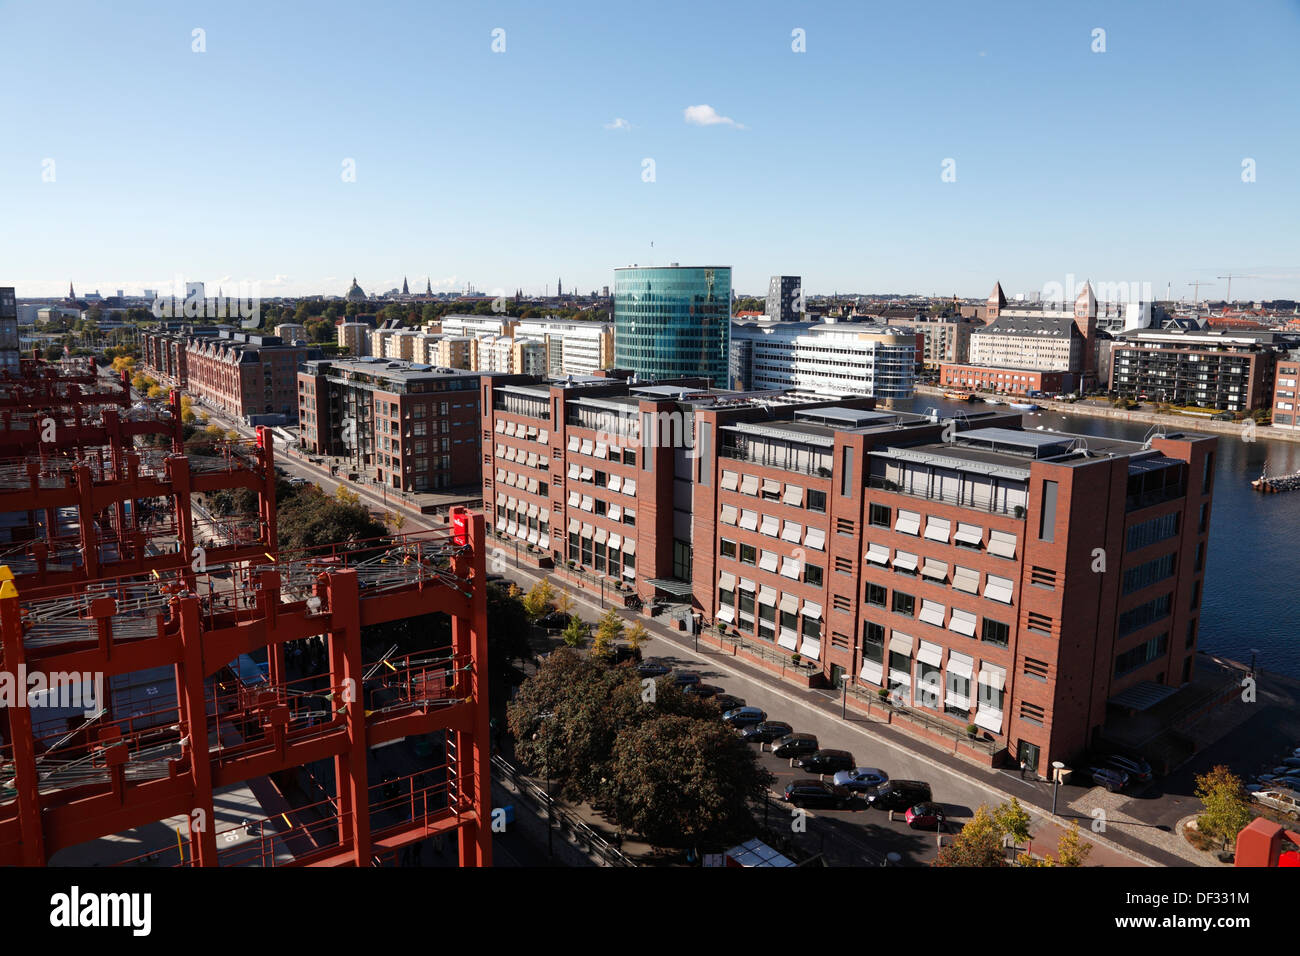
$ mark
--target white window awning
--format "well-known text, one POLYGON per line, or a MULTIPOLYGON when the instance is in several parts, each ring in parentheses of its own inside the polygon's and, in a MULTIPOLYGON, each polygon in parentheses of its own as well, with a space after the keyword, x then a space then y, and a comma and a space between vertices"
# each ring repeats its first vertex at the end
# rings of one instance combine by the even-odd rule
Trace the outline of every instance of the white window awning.
POLYGON ((942 581, 946 579, 948 571, 948 565, 944 562, 938 561, 932 558, 926 557, 922 569, 922 576, 942 581))
POLYGON ((527 539, 531 544, 538 544, 540 533, 536 528, 529 531, 527 539))
POLYGON ((799 544, 802 536, 802 525, 798 523, 790 521, 785 521, 781 533, 781 539, 794 544, 799 544))
POLYGON ((799 507, 803 505, 804 489, 798 485, 786 484, 782 500, 785 504, 799 507))
POLYGON ((759 478, 754 475, 744 475, 741 481, 740 488, 740 492, 747 495, 757 495, 759 488, 759 478))
POLYGON ((502 419, 497 419, 495 425, 495 431, 499 433, 503 433, 505 428, 505 421, 502 419))
POLYGON ((497 468, 495 473, 496 481, 503 481, 505 477, 506 473, 503 468, 497 468))
POLYGON ((537 518, 539 514, 539 506, 535 503, 530 503, 527 510, 527 517, 537 518))
POLYGON ((611 503, 608 507, 607 512, 607 516, 612 520, 618 521, 621 520, 622 508, 620 505, 611 503))
POLYGON ((739 526, 743 529, 752 531, 757 529, 758 525, 758 516, 757 512, 746 510, 742 510, 740 514, 740 521, 739 526))
POLYGON ((883 672, 882 664, 878 662, 863 660, 859 678, 873 684, 882 684, 883 672))
POLYGON ((778 644, 783 647, 793 651, 798 647, 798 640, 795 632, 787 629, 782 629, 778 639, 778 644))
POLYGON ((569 507, 578 507, 581 501, 581 494, 575 490, 570 492, 567 501, 569 507))
POLYGON ((918 559, 917 555, 899 550, 895 552, 893 565, 896 570, 901 570, 911 572, 916 572, 918 565, 918 559))
POLYGON ((603 459, 607 457, 608 451, 608 445, 604 442, 596 442, 594 451, 595 457, 603 459))
POLYGON ((584 439, 581 441, 580 452, 581 454, 590 456, 594 449, 594 444, 592 440, 588 439, 584 439))
POLYGON ((622 536, 617 533, 611 533, 609 539, 609 547, 611 551, 620 549, 622 544, 622 536))
POLYGON ((539 490, 539 480, 535 478, 529 478, 527 484, 527 492, 536 494, 539 490))
POLYGON ((610 475, 606 486, 613 492, 620 492, 622 484, 622 477, 618 475, 610 475))
POLYGON ((579 531, 581 526, 579 520, 575 518, 571 518, 568 525, 568 531, 571 533, 575 533, 579 531))
POLYGON ((505 516, 497 519, 496 528, 498 532, 504 532, 507 522, 505 516))
POLYGON ((505 503, 507 497, 504 492, 498 491, 496 495, 496 503, 499 505, 505 503))
POLYGON ((950 520, 946 519, 929 516, 927 519, 924 537, 928 539, 947 543, 949 539, 951 528, 950 520))
POLYGON ((636 494, 637 482, 633 479, 629 478, 624 481, 622 494, 634 497, 636 494))
POLYGON ((948 661, 948 672, 968 680, 972 678, 974 661, 973 657, 950 650, 948 661))
POLYGON ((576 463, 570 463, 567 474, 570 479, 578 479, 581 472, 581 467, 576 463))
POLYGON ((723 470, 722 475, 721 486, 722 490, 734 491, 738 489, 739 475, 735 471, 723 470))
POLYGON ((538 456, 536 452, 530 452, 527 456, 526 465, 529 467, 536 467, 538 462, 538 456))
POLYGON ((888 547, 874 543, 870 543, 867 552, 864 556, 867 561, 882 566, 887 566, 890 558, 890 550, 888 547))
POLYGON ((774 552, 763 550, 760 555, 759 566, 763 571, 776 572, 778 567, 778 555, 774 552))
POLYGON ((603 528, 596 528, 593 541, 598 544, 603 544, 607 542, 608 538, 608 531, 603 528))
POLYGON ((799 606, 799 599, 796 595, 784 594, 780 601, 779 608, 783 613, 792 614, 797 614, 799 606))
POLYGON ((624 540, 623 549, 623 553, 626 555, 634 555, 636 551, 636 543, 635 539, 629 537, 624 540))
MULTIPOLYGON (((636 579, 635 567, 629 565, 625 565, 622 572, 623 577, 629 579, 636 579)), ((627 553, 626 548, 623 553, 627 553)))
POLYGON ((780 482, 770 479, 762 479, 762 491, 765 496, 770 495, 779 495, 781 488, 780 482))
POLYGON ((800 652, 801 656, 814 660, 819 659, 821 645, 818 639, 805 636, 800 646, 800 652))
POLYGON ((540 539, 539 546, 541 549, 546 550, 550 548, 550 543, 551 539, 549 534, 543 534, 540 539))
POLYGON ((725 623, 732 623, 735 618, 734 607, 724 605, 719 608, 716 619, 725 623))
POLYGON ((802 613, 805 618, 816 619, 820 619, 822 615, 822 607, 820 604, 806 600, 804 600, 802 613))
POLYGON ((1016 537, 1011 533, 994 530, 990 532, 990 538, 987 549, 988 553, 1001 557, 1010 559, 1015 557, 1016 537))
POLYGON ((591 512, 594 510, 594 499, 590 496, 582 496, 580 506, 581 510, 591 512))
POLYGON ((956 565, 954 574, 953 587, 958 590, 972 594, 979 593, 980 571, 956 565))
POLYGON ((990 574, 986 578, 983 597, 1007 604, 1011 604, 1013 593, 1013 583, 1011 579, 1003 578, 990 574))
POLYGON ((578 452, 580 445, 580 439, 576 436, 570 436, 567 446, 567 449, 572 452, 578 452))
POLYGON ((973 721, 978 726, 995 733, 1000 733, 1003 720, 1003 711, 993 709, 981 704, 978 709, 973 721))
POLYGON ((780 574, 794 580, 798 579, 800 572, 800 563, 797 559, 787 556, 783 556, 781 564, 780 574))
POLYGON ((595 530, 593 525, 584 522, 581 527, 581 538, 592 538, 595 530))
POLYGON ((516 431, 516 426, 514 422, 506 421, 505 434, 508 436, 514 436, 516 431))
POLYGON ((594 476, 594 469, 591 467, 584 467, 581 468, 580 479, 585 482, 589 482, 593 480, 594 476))
POLYGON ((941 663, 943 650, 942 646, 921 640, 917 654, 917 660, 922 663, 934 667, 939 667, 941 663))
POLYGON ((777 537, 779 533, 780 520, 774 516, 766 515, 762 519, 760 533, 773 537, 777 537))
POLYGON ((777 591, 773 588, 764 585, 760 587, 758 595, 758 603, 767 606, 775 606, 777 601, 778 596, 777 591))
POLYGON ((937 627, 943 627, 946 609, 944 605, 938 603, 927 599, 922 599, 921 608, 918 618, 922 621, 937 627))
POLYGON ((721 511, 721 522, 728 525, 735 525, 737 521, 737 508, 732 505, 727 505, 723 504, 721 511))
POLYGON ((920 513, 898 509, 894 530, 897 532, 911 535, 915 535, 919 534, 920 524, 920 513))
POLYGON ((957 532, 954 541, 975 546, 981 545, 983 536, 983 528, 981 527, 959 521, 957 532))
POLYGON ((729 572, 723 572, 719 577, 719 585, 720 589, 730 591, 735 589, 736 580, 735 575, 729 572))
POLYGON ((888 646, 888 651, 892 654, 896 653, 910 657, 913 649, 913 638, 894 630, 891 634, 888 646))
POLYGON ((948 629, 965 636, 974 637, 976 624, 976 616, 972 613, 956 608, 952 608, 948 629))
POLYGON ((825 550, 825 531, 818 528, 808 528, 805 536, 805 540, 804 544, 809 548, 820 551, 825 550))
POLYGON ((757 586, 755 582, 751 580, 742 577, 739 579, 738 586, 740 590, 746 591, 753 593, 757 590, 757 586))
POLYGON ((549 433, 547 429, 540 429, 537 437, 537 441, 543 444, 547 444, 549 440, 549 433))

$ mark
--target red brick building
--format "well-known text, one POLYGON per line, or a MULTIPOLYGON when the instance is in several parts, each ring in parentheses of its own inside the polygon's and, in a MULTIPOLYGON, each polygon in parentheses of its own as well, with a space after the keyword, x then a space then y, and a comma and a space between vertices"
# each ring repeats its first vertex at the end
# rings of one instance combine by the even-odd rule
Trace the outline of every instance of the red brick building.
POLYGON ((961 364, 942 364, 940 370, 940 385, 952 388, 1021 395, 1036 391, 1054 395, 1062 392, 1078 377, 1069 372, 1019 368, 980 366, 961 364))
POLYGON ((1272 406, 1272 426, 1294 430, 1300 429, 1300 356, 1293 352, 1288 356, 1280 356, 1277 364, 1272 406))
POLYGON ((196 335, 187 339, 183 388, 190 393, 234 416, 244 419, 256 415, 281 415, 289 422, 296 421, 298 412, 297 389, 298 366, 306 360, 320 358, 320 348, 298 344, 285 344, 277 337, 222 328, 217 336, 196 335))
POLYGON ((349 360, 319 360, 306 362, 297 376, 300 444, 307 452, 350 458, 357 471, 380 483, 399 490, 422 492, 479 484, 479 376, 472 372, 437 370, 426 365, 376 358, 349 360))

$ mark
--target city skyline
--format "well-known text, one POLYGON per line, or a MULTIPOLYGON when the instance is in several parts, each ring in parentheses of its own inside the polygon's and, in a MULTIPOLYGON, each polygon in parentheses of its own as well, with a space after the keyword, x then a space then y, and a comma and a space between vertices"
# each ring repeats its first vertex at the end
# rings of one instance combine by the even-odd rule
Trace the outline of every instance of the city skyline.
POLYGON ((1288 215, 1300 198, 1293 165, 1300 136, 1280 120, 1300 70, 1290 53, 1300 27, 1300 6, 1264 2, 1248 16, 1209 4, 1095 5, 1083 12, 1025 7, 998 19, 949 3, 874 12, 834 3, 808 11, 777 4, 657 7, 652 19, 588 4, 560 14, 508 3, 485 11, 394 5, 360 17, 332 2, 309 22, 292 11, 256 12, 249 4, 125 15, 86 3, 59 10, 13 6, 0 11, 0 30, 58 38, 63 66, 52 73, 34 44, 11 52, 12 83, 0 95, 16 144, 0 158, 0 201, 9 213, 0 261, 21 298, 61 295, 71 275, 85 289, 152 289, 179 272, 215 284, 257 281, 264 297, 344 293, 354 272, 380 291, 428 276, 434 288, 539 293, 559 276, 574 290, 602 289, 619 266, 704 261, 732 264, 736 289, 761 295, 770 274, 800 273, 812 293, 879 291, 981 297, 996 279, 1009 291, 1030 293, 1071 273, 1098 282, 1149 282, 1157 297, 1223 299, 1229 272, 1236 301, 1300 297, 1300 268, 1288 215), (349 20, 349 58, 331 58, 338 19, 349 20), (113 70, 101 69, 101 50, 114 49, 113 70), (114 110, 130 101, 135 121, 114 110))

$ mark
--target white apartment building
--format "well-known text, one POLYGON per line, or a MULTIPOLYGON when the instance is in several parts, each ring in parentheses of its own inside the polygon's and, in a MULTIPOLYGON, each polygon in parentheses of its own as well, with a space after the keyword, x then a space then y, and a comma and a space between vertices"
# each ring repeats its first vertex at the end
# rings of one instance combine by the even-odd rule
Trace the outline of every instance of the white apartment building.
POLYGON ((866 323, 778 322, 766 320, 732 323, 732 383, 740 389, 791 389, 824 396, 866 395, 881 398, 909 398, 913 396, 916 358, 916 335, 910 331, 866 323))

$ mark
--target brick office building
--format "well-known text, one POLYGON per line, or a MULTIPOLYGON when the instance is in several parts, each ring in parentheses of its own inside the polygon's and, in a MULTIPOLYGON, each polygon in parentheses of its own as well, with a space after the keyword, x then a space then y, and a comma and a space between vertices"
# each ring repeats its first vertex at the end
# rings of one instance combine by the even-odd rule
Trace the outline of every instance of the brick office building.
POLYGON ((358 472, 397 490, 420 492, 478 484, 479 436, 478 374, 440 371, 421 364, 371 358, 350 360, 319 360, 306 362, 297 377, 301 447, 312 453, 351 458, 358 472))
POLYGON ((1276 377, 1272 402, 1272 426, 1294 430, 1300 429, 1300 391, 1300 350, 1279 357, 1276 369, 1276 377))
POLYGON ((1210 509, 1214 438, 1171 435, 1140 444, 1024 431, 1016 413, 978 411, 959 424, 874 409, 872 399, 808 402, 777 392, 743 394, 661 385, 640 386, 594 379, 566 384, 501 375, 483 382, 484 498, 499 536, 534 544, 557 560, 633 584, 643 601, 657 596, 691 600, 701 619, 778 653, 813 661, 827 682, 891 689, 898 699, 960 731, 972 723, 993 748, 1007 751, 1038 771, 1091 745, 1111 705, 1141 708, 1191 679, 1210 509), (690 429, 685 443, 663 433, 665 424, 690 429))

